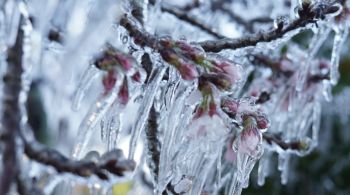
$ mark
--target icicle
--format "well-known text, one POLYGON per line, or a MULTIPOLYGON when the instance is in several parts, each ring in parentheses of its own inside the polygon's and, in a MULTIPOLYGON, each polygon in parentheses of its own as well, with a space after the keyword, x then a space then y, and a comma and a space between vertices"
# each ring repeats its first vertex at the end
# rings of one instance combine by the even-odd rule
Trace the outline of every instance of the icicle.
POLYGON ((148 114, 153 103, 153 101, 158 90, 159 86, 164 74, 166 69, 164 67, 160 67, 155 69, 154 69, 151 75, 150 76, 152 79, 145 90, 147 93, 144 97, 142 101, 138 111, 138 115, 137 120, 132 129, 131 136, 131 138, 129 148, 129 154, 128 158, 130 159, 134 159, 134 155, 137 143, 139 137, 141 132, 143 131, 145 124, 147 120, 148 114))
POLYGON ((339 60, 341 51, 343 44, 347 37, 349 32, 349 28, 345 26, 346 27, 340 27, 337 29, 335 34, 333 46, 331 59, 330 76, 330 81, 332 85, 336 85, 339 79, 339 73, 338 69, 339 65, 339 60))
POLYGON ((265 183, 265 178, 267 177, 269 170, 269 165, 271 158, 271 156, 272 152, 266 152, 262 157, 259 162, 258 173, 258 180, 257 182, 259 186, 263 186, 265 183))
POLYGON ((278 170, 282 171, 281 172, 281 183, 285 185, 286 184, 288 180, 289 166, 289 162, 290 154, 284 153, 280 153, 278 157, 278 170))
POLYGON ((74 111, 78 111, 81 105, 81 102, 82 100, 85 96, 87 91, 90 87, 94 80, 99 75, 98 73, 100 72, 98 68, 97 67, 93 65, 89 65, 89 66, 84 72, 79 82, 75 93, 72 102, 72 108, 74 111))
POLYGON ((118 114, 112 116, 111 120, 109 120, 107 128, 108 129, 107 140, 107 150, 109 151, 116 148, 116 146, 121 125, 120 115, 118 114))
MULTIPOLYGON (((169 171, 171 164, 172 156, 175 153, 170 151, 170 150, 178 148, 174 143, 176 138, 176 130, 180 131, 180 128, 177 129, 182 111, 184 106, 185 106, 184 101, 186 97, 190 94, 195 87, 195 85, 193 84, 184 89, 177 94, 176 99, 172 106, 167 118, 165 120, 163 124, 164 131, 164 139, 162 143, 167 143, 162 146, 161 150, 159 170, 159 178, 157 188, 159 192, 163 191, 165 187, 170 179, 169 175, 169 171)), ((188 124, 182 123, 183 127, 188 124)), ((185 123, 185 120, 180 121, 185 123)), ((176 140, 179 141, 181 140, 176 140)))
POLYGON ((297 76, 296 91, 300 91, 304 88, 310 68, 312 59, 314 58, 317 53, 319 49, 327 38, 329 36, 330 30, 329 28, 324 27, 319 29, 318 30, 316 34, 315 34, 310 42, 310 46, 306 52, 305 58, 301 63, 298 72, 297 76))
POLYGON ((121 83, 117 83, 112 91, 106 95, 99 97, 95 104, 92 105, 88 113, 83 120, 78 130, 78 133, 72 154, 73 158, 77 159, 81 158, 93 133, 93 129, 105 114, 117 97, 117 94, 119 90, 120 84, 121 83))
POLYGON ((323 95, 325 98, 325 100, 329 102, 332 101, 332 83, 331 85, 330 81, 328 81, 324 80, 323 83, 323 95))
POLYGON ((313 145, 315 148, 318 144, 318 135, 320 127, 321 119, 321 106, 320 102, 316 101, 315 101, 313 110, 312 119, 312 139, 313 145))
POLYGON ((221 160, 222 158, 222 151, 223 147, 222 146, 218 152, 219 154, 217 161, 216 170, 216 175, 217 173, 216 178, 215 187, 214 191, 218 191, 220 187, 221 179, 222 162, 221 160))
POLYGON ((242 191, 242 189, 246 187, 249 181, 249 176, 251 171, 253 167, 256 162, 256 159, 247 155, 243 154, 244 155, 238 154, 237 157, 237 171, 234 177, 233 181, 231 185, 229 194, 232 195, 240 195, 242 191))

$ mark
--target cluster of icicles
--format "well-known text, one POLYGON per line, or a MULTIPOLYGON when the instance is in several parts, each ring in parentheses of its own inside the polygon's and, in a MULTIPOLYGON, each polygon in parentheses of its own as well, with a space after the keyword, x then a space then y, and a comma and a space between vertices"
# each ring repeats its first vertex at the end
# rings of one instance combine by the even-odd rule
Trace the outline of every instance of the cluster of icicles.
MULTIPOLYGON (((176 63, 176 49, 182 49, 181 44, 173 45, 175 56, 168 61, 168 53, 161 56, 151 55, 153 68, 145 85, 146 76, 140 65, 125 54, 123 59, 114 54, 114 63, 125 72, 111 79, 113 68, 105 72, 103 83, 106 91, 92 107, 81 124, 73 156, 82 159, 87 143, 100 121, 102 139, 106 142, 108 150, 113 148, 120 138, 123 114, 129 111, 124 107, 128 101, 140 103, 136 118, 132 127, 128 158, 134 159, 135 150, 140 138, 147 144, 145 132, 150 111, 153 106, 159 114, 158 123, 158 135, 161 145, 159 165, 149 165, 149 167, 159 166, 158 176, 153 175, 156 194, 160 194, 171 184, 174 191, 179 194, 183 193, 196 195, 204 192, 215 194, 224 189, 227 194, 240 194, 243 188, 248 187, 250 174, 258 159, 258 184, 263 185, 269 173, 272 153, 278 152, 278 168, 281 172, 281 181, 284 185, 288 181, 289 161, 292 155, 304 156, 317 146, 320 124, 322 99, 331 100, 331 87, 336 84, 339 78, 338 69, 340 50, 348 32, 348 27, 338 24, 334 27, 335 35, 331 61, 315 58, 316 54, 331 32, 332 28, 323 25, 316 29, 308 49, 302 49, 296 45, 290 44, 286 55, 268 64, 289 76, 276 77, 269 73, 254 79, 249 88, 239 96, 237 91, 241 91, 246 81, 240 64, 234 63, 228 66, 236 66, 229 76, 236 77, 229 90, 223 90, 214 83, 209 100, 197 79, 197 73, 193 73, 192 66, 186 66, 185 71, 182 70, 184 63, 180 62, 176 63), (286 147, 268 138, 273 135, 292 147, 286 147), (126 85, 129 94, 122 94, 126 85), (268 139, 264 140, 262 135, 266 132, 268 139), (261 102, 264 96, 269 96, 267 100, 261 102), (113 80, 111 87, 106 80, 113 80)), ((84 75, 77 90, 73 107, 79 102, 98 71, 96 67, 101 67, 101 62, 97 61, 95 65, 90 66, 84 75)), ((202 58, 198 61, 198 56, 203 55, 203 59, 222 59, 217 55, 201 53, 201 49, 182 40, 177 42, 186 44, 187 57, 183 58, 202 67, 202 58)), ((146 146, 143 154, 148 155, 146 146)), ((151 156, 146 162, 152 163, 151 156)), ((109 60, 103 64, 111 65, 109 60)))
MULTIPOLYGON (((116 17, 109 14, 115 12, 116 7, 107 7, 111 4, 96 3, 99 10, 109 10, 104 13, 91 10, 90 20, 80 33, 68 28, 71 26, 61 21, 57 21, 61 25, 66 24, 71 37, 66 38, 68 45, 34 45, 47 31, 45 20, 39 21, 36 29, 28 29, 27 41, 34 46, 32 50, 25 49, 26 63, 33 65, 41 63, 37 55, 50 55, 54 59, 61 54, 60 63, 67 64, 65 68, 77 62, 79 55, 91 56, 92 52, 90 45, 99 46, 103 51, 93 59, 84 72, 76 88, 72 102, 72 110, 79 111, 82 101, 95 81, 102 83, 103 91, 91 106, 80 124, 71 156, 75 159, 83 159, 89 151, 88 145, 96 131, 101 131, 101 137, 108 151, 116 148, 119 142, 126 138, 130 138, 128 150, 128 159, 134 159, 137 145, 148 144, 146 133, 150 110, 154 109, 157 114, 157 138, 161 145, 158 165, 154 163, 145 146, 142 154, 147 160, 138 162, 140 168, 144 162, 151 168, 158 167, 158 175, 152 175, 155 194, 161 194, 165 190, 172 191, 178 194, 190 194, 197 195, 202 193, 217 194, 222 190, 227 194, 238 194, 249 185, 249 177, 254 165, 258 163, 258 184, 262 186, 270 172, 271 157, 274 152, 278 153, 278 168, 281 172, 282 184, 288 181, 289 161, 292 155, 307 155, 318 143, 318 133, 320 122, 321 104, 324 98, 330 102, 332 87, 338 82, 339 76, 338 68, 341 49, 349 31, 350 20, 348 16, 339 17, 327 23, 319 22, 307 50, 290 43, 285 55, 277 59, 265 59, 257 56, 265 51, 253 50, 257 53, 255 62, 264 61, 265 65, 272 67, 281 72, 283 76, 276 77, 269 68, 255 68, 254 78, 252 82, 247 79, 252 67, 256 65, 249 62, 233 62, 217 54, 205 53, 202 48, 185 40, 173 40, 166 38, 160 40, 164 49, 160 54, 150 53, 152 68, 149 72, 141 65, 141 57, 146 52, 130 41, 126 44, 123 39, 133 39, 122 35, 117 44, 105 44, 106 40, 100 39, 100 31, 95 30, 95 25, 102 27, 108 26, 116 17), (331 60, 316 58, 318 52, 333 30, 335 34, 331 60), (131 112, 136 114, 130 133, 124 126, 126 115, 131 112), (139 50, 130 55, 119 49, 130 45, 139 50), (137 111, 127 109, 136 105, 137 111), (273 139, 283 140, 283 145, 273 139), (285 146, 294 142, 294 147, 285 146), (94 40, 88 42, 86 36, 94 40)), ((18 11, 13 0, 13 4, 8 3, 7 11, 12 8, 17 18, 8 17, 8 12, 1 12, 0 23, 9 27, 0 28, 1 48, 11 44, 12 36, 4 43, 6 32, 12 32, 17 28, 20 14, 25 14, 26 4, 22 1, 19 7, 24 13, 18 11)), ((54 8, 59 3, 47 3, 48 8, 54 8)), ((283 43, 292 37, 286 36, 278 42, 283 43)), ((121 35, 126 30, 118 26, 117 30, 121 35)), ((53 15, 55 11, 48 9, 46 14, 53 15)), ((73 6, 77 10, 85 8, 73 6)), ((145 170, 138 168, 135 172, 145 170)), ((3 57, 1 64, 6 63, 3 57)), ((80 17, 73 15, 72 19, 80 17)))

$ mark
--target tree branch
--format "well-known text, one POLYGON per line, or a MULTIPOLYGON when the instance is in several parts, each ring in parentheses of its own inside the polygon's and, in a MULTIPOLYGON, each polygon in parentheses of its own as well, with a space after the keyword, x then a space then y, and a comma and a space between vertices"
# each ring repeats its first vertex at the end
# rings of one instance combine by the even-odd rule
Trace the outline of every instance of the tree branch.
POLYGON ((215 37, 216 38, 221 39, 225 38, 224 36, 216 32, 211 28, 202 23, 196 19, 190 16, 186 13, 176 8, 172 8, 168 6, 163 5, 161 8, 162 11, 170 14, 173 15, 179 19, 188 23, 192 25, 197 27, 203 31, 215 37))
POLYGON ((218 52, 224 49, 235 49, 242 48, 250 46, 255 46, 259 43, 264 42, 269 42, 283 37, 286 33, 305 27, 311 23, 316 23, 317 20, 324 18, 325 15, 336 12, 338 8, 337 8, 331 4, 324 8, 323 8, 322 12, 316 7, 322 5, 313 5, 306 3, 304 3, 298 12, 299 18, 296 19, 288 24, 284 26, 283 23, 278 24, 278 28, 273 29, 267 32, 248 36, 246 37, 234 39, 227 39, 229 38, 219 40, 211 41, 205 41, 199 43, 205 51, 210 52, 218 52))
POLYGON ((3 112, 1 120, 2 127, 1 128, 1 140, 3 144, 2 157, 2 168, 3 168, 0 180, 0 194, 7 194, 19 171, 18 163, 16 157, 17 151, 16 138, 20 131, 20 123, 21 117, 19 105, 19 96, 21 89, 22 78, 21 78, 23 71, 22 62, 23 48, 22 50, 23 38, 23 30, 19 26, 16 41, 13 47, 9 48, 7 55, 7 69, 5 74, 3 78, 4 85, 3 90, 3 112))
POLYGON ((149 166, 153 174, 154 179, 157 183, 159 171, 160 155, 160 149, 161 145, 158 139, 158 133, 157 114, 153 104, 151 108, 148 118, 148 125, 146 129, 146 138, 147 142, 148 154, 150 157, 150 166, 149 166))
POLYGON ((101 160, 97 163, 90 161, 83 160, 77 161, 72 160, 66 157, 59 152, 51 148, 45 147, 38 143, 34 142, 25 142, 25 154, 31 159, 40 163, 54 167, 58 172, 64 172, 74 174, 83 177, 89 177, 95 175, 104 181, 109 179, 108 173, 113 174, 119 176, 123 176, 125 172, 129 171, 133 171, 135 167, 135 162, 131 160, 124 160, 121 150, 113 150, 105 154, 106 158, 101 160))
POLYGON ((263 139, 270 145, 274 143, 284 150, 296 150, 300 151, 301 150, 305 150, 305 144, 299 141, 288 142, 285 142, 279 138, 275 135, 264 133, 263 135, 263 139))

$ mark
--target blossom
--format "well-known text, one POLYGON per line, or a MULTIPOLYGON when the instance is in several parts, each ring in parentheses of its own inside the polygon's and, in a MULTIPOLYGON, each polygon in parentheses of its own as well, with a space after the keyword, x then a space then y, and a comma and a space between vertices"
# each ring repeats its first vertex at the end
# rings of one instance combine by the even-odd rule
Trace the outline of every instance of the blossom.
POLYGON ((242 131, 236 139, 235 141, 235 145, 234 146, 237 152, 246 154, 250 156, 257 156, 259 152, 259 148, 262 142, 262 135, 257 126, 256 121, 253 116, 246 116, 244 120, 244 127, 242 131))
POLYGON ((126 78, 124 78, 123 82, 119 91, 118 96, 119 100, 121 104, 126 105, 129 99, 128 83, 126 78))
POLYGON ((179 65, 177 68, 179 70, 180 74, 184 80, 193 80, 198 77, 199 74, 198 73, 196 69, 195 65, 188 63, 185 62, 180 64, 179 65))
POLYGON ((109 71, 108 71, 106 75, 103 77, 102 81, 105 91, 105 93, 107 93, 111 91, 114 87, 116 83, 117 79, 117 75, 115 71, 116 70, 111 70, 109 71))

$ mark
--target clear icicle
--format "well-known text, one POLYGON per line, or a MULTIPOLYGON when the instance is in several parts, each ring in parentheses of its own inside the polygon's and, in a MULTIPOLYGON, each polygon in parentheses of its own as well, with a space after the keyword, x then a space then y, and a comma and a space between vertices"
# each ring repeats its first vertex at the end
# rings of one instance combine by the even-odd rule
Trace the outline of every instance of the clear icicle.
POLYGON ((116 148, 117 141, 120 130, 121 124, 120 115, 118 114, 115 115, 114 114, 108 122, 107 129, 108 129, 107 140, 107 150, 110 151, 115 148, 116 148))
POLYGON ((331 100, 332 102, 332 83, 331 85, 330 81, 325 81, 327 80, 323 81, 323 95, 326 101, 330 102, 331 100))
POLYGON ((258 178, 257 182, 259 186, 263 186, 265 183, 265 178, 267 177, 269 170, 269 165, 271 157, 272 152, 266 152, 262 157, 259 162, 258 173, 258 178))
POLYGON ((256 159, 248 155, 244 154, 237 154, 237 171, 231 185, 229 194, 232 195, 240 195, 242 191, 243 188, 247 187, 247 185, 249 181, 249 176, 251 171, 253 167, 256 162, 256 159))
POLYGON ((75 111, 79 110, 79 107, 80 109, 82 99, 85 97, 87 91, 93 82, 94 79, 97 78, 99 71, 97 67, 93 65, 90 65, 84 72, 79 82, 75 93, 72 102, 72 109, 75 111))
POLYGON ((340 75, 339 74, 339 70, 338 72, 340 54, 343 44, 347 37, 349 32, 349 28, 347 27, 342 27, 344 28, 339 28, 337 29, 335 34, 333 46, 331 59, 330 76, 330 81, 332 85, 333 85, 337 84, 340 75))
POLYGON ((278 168, 281 172, 281 183, 285 185, 287 183, 288 179, 289 168, 289 164, 290 154, 286 153, 280 153, 278 157, 278 168))
POLYGON ((138 111, 138 115, 136 123, 133 126, 131 134, 131 138, 129 148, 129 154, 128 158, 130 159, 134 159, 134 156, 137 143, 138 139, 140 136, 140 134, 144 128, 147 120, 148 114, 151 108, 152 104, 160 85, 160 83, 164 75, 166 69, 164 67, 161 67, 154 69, 151 75, 150 76, 152 79, 145 90, 148 93, 144 96, 138 111))
POLYGON ((296 91, 300 91, 304 88, 310 68, 310 63, 317 53, 319 49, 322 45, 329 35, 331 29, 323 27, 325 28, 320 28, 317 32, 313 37, 309 45, 310 45, 309 49, 307 51, 307 55, 305 55, 305 59, 302 62, 298 71, 297 76, 296 91))
POLYGON ((313 112, 312 117, 312 137, 313 147, 316 147, 318 144, 318 135, 320 127, 321 119, 321 106, 320 102, 316 101, 314 104, 313 112))
MULTIPOLYGON (((173 144, 176 138, 176 131, 180 121, 180 116, 185 105, 184 102, 185 98, 191 93, 195 85, 191 85, 186 88, 181 90, 183 91, 178 92, 176 100, 173 104, 167 118, 166 119, 163 124, 164 132, 164 139, 162 143, 167 143, 162 145, 160 159, 159 180, 157 189, 160 193, 164 189, 169 180, 169 171, 171 163, 170 163, 172 155, 175 153, 171 152, 172 148, 178 148, 173 144)), ((184 126, 188 124, 182 124, 184 126)), ((184 122, 184 120, 181 121, 184 122)))
POLYGON ((120 83, 117 83, 114 88, 112 92, 111 92, 106 95, 101 96, 96 102, 96 103, 92 105, 88 113, 83 120, 79 127, 78 132, 77 138, 73 148, 72 157, 76 159, 77 159, 81 158, 93 133, 93 129, 105 114, 110 106, 111 106, 116 99, 117 97, 117 92, 119 91, 120 83))

